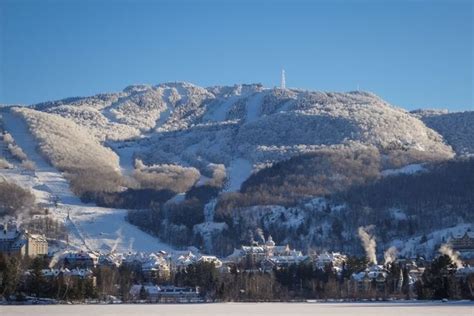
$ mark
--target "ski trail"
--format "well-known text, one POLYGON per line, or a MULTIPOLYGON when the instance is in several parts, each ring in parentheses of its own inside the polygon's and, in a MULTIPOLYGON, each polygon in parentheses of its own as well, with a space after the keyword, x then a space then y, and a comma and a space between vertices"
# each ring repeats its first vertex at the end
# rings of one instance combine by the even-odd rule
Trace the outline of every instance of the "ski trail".
POLYGON ((36 169, 34 173, 24 174, 19 171, 19 167, 15 170, 1 170, 0 174, 16 182, 20 182, 25 187, 31 188, 34 193, 50 206, 51 216, 65 223, 70 233, 70 246, 86 250, 94 250, 106 252, 111 250, 113 245, 117 243, 117 251, 127 251, 133 243, 133 251, 143 251, 148 252, 162 250, 171 251, 173 248, 132 225, 126 220, 127 210, 106 208, 84 203, 70 191, 68 182, 61 173, 47 162, 36 150, 37 145, 36 141, 29 131, 27 124, 21 117, 15 115, 7 109, 2 112, 4 127, 13 137, 17 145, 21 147, 30 160, 36 164, 36 169), (118 242, 117 230, 122 227, 122 236, 118 242))

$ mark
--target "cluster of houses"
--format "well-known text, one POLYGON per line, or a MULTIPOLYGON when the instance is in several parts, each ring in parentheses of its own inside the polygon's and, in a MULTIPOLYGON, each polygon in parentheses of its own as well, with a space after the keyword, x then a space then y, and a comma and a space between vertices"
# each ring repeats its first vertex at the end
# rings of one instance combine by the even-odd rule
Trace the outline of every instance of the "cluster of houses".
MULTIPOLYGON (((99 266, 119 267, 124 264, 140 270, 147 281, 146 285, 137 285, 132 288, 130 294, 137 299, 145 292, 148 299, 157 301, 178 300, 192 301, 198 297, 198 289, 169 287, 153 285, 158 281, 164 284, 169 281, 172 274, 182 270, 192 264, 203 262, 212 263, 222 273, 228 273, 232 271, 239 271, 272 273, 273 271, 302 263, 312 264, 315 269, 325 269, 329 267, 338 275, 342 274, 348 256, 335 252, 326 252, 315 254, 303 254, 300 250, 291 249, 289 245, 276 245, 270 235, 267 240, 263 239, 259 242, 252 241, 249 245, 243 245, 238 249, 234 249, 232 254, 224 258, 208 255, 203 255, 194 247, 184 251, 176 251, 169 253, 162 251, 151 253, 111 253, 105 254, 89 251, 67 251, 54 254, 55 267, 43 270, 44 276, 52 278, 62 276, 77 278, 94 278, 92 269, 99 266)), ((3 225, 0 235, 0 253, 33 257, 48 254, 48 243, 44 235, 31 234, 27 231, 3 225)), ((384 291, 388 284, 389 271, 386 265, 370 265, 363 271, 352 274, 351 281, 354 291, 361 292, 373 290, 384 291)), ((474 273, 474 268, 468 266, 474 263, 474 235, 467 231, 463 236, 451 236, 450 243, 453 249, 459 253, 461 258, 467 266, 463 268, 457 269, 456 276, 463 278, 474 273)), ((421 257, 416 259, 399 259, 392 263, 404 268, 405 275, 400 275, 397 279, 398 284, 389 284, 401 289, 403 282, 411 287, 421 278, 427 264, 421 257), (404 277, 409 279, 403 281, 404 277)))
POLYGON ((414 259, 399 259, 392 263, 406 270, 406 276, 408 279, 404 282, 404 274, 401 268, 398 278, 393 278, 396 280, 396 284, 389 284, 388 280, 389 272, 387 266, 374 264, 370 265, 363 271, 358 272, 351 275, 353 291, 357 293, 366 293, 375 290, 380 293, 383 293, 387 288, 389 286, 398 290, 401 291, 404 283, 408 284, 408 290, 413 292, 415 282, 420 279, 424 272, 426 264, 426 261, 422 258, 418 258, 414 259))

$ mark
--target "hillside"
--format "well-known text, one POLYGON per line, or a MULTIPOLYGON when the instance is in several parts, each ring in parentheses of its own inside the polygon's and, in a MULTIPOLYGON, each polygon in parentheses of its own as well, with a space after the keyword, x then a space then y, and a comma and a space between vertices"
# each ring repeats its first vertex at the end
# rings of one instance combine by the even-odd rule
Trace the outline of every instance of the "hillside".
POLYGON ((474 112, 472 111, 450 113, 446 111, 419 110, 411 112, 416 116, 420 118, 427 126, 436 131, 450 144, 458 155, 474 155, 474 140, 472 136, 474 133, 474 112))
POLYGON ((235 189, 255 170, 272 163, 329 146, 349 147, 374 146, 383 153, 401 149, 408 153, 423 153, 427 158, 438 159, 450 158, 453 154, 451 147, 445 143, 440 135, 427 127, 418 119, 402 109, 394 107, 373 94, 364 92, 334 93, 318 92, 289 89, 267 89, 258 84, 203 88, 187 83, 166 83, 155 86, 141 85, 131 86, 118 93, 111 93, 82 98, 73 98, 34 105, 34 109, 66 118, 85 128, 100 141, 114 148, 120 157, 123 171, 129 172, 135 169, 135 158, 140 158, 146 165, 167 164, 197 168, 202 175, 209 176, 209 164, 223 164, 226 168, 229 181, 235 189), (233 178, 241 179, 237 183, 233 178))
MULTIPOLYGON (((473 135, 470 112, 451 115, 418 111, 411 113, 391 105, 372 93, 356 91, 347 93, 306 91, 295 89, 268 89, 258 84, 203 88, 187 83, 165 83, 154 86, 146 85, 129 86, 120 92, 48 102, 21 108, 3 108, 5 130, 19 139, 19 146, 9 149, 21 157, 5 161, 15 167, 3 173, 15 180, 12 174, 29 167, 33 178, 22 182, 26 187, 35 182, 34 193, 44 200, 64 195, 83 222, 97 210, 112 217, 115 209, 120 215, 112 220, 116 238, 122 238, 117 225, 127 226, 127 240, 133 239, 131 226, 124 224, 124 209, 137 209, 127 215, 129 222, 177 247, 195 245, 209 252, 226 254, 260 228, 272 234, 278 242, 287 242, 302 248, 341 249, 351 252, 361 251, 353 235, 357 225, 377 224, 384 233, 383 244, 401 243, 417 236, 417 232, 427 235, 451 227, 467 228, 471 218, 466 208, 469 186, 460 191, 458 199, 452 200, 439 193, 430 200, 430 184, 440 190, 439 179, 452 177, 452 183, 460 183, 463 173, 456 165, 443 167, 445 162, 471 151, 469 135, 473 135), (400 192, 415 191, 425 185, 428 193, 420 200, 411 201, 409 194, 399 196, 388 189, 402 182, 400 192), (400 228, 406 222, 387 227, 393 212, 409 217, 410 232, 400 228), (370 199, 364 204, 357 200, 357 195, 386 196, 386 205, 370 199), (42 169, 54 174, 62 185, 52 185, 50 177, 40 176, 42 169), (437 213, 437 221, 420 222, 419 216, 437 213), (412 173, 424 175, 419 178, 410 178, 412 173), (89 206, 83 202, 95 202, 98 206, 89 206), (349 223, 344 220, 349 216, 355 219, 349 223), (17 125, 25 129, 19 134, 17 125), (82 199, 73 198, 71 191, 82 199), (445 172, 446 168, 457 172, 445 172)), ((103 240, 92 221, 77 238, 79 244, 83 235, 93 235, 86 244, 111 246, 112 240, 103 240)), ((155 243, 152 236, 145 248, 155 243)), ((64 220, 64 208, 57 217, 64 220)))

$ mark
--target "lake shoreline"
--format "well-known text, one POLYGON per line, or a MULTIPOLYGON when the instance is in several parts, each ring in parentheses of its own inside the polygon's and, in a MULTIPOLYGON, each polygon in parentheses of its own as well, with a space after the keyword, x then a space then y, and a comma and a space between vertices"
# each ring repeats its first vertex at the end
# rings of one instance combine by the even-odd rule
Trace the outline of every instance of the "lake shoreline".
POLYGON ((109 302, 105 301, 79 302, 55 301, 51 299, 40 299, 37 301, 13 302, 0 302, 0 306, 33 306, 44 305, 53 306, 57 305, 61 306, 65 305, 72 306, 86 306, 109 305, 183 305, 203 305, 226 304, 300 304, 384 304, 400 304, 431 305, 474 305, 474 300, 418 300, 414 299, 410 300, 398 299, 379 299, 351 300, 326 299, 328 300, 311 299, 303 300, 281 301, 212 301, 172 303, 135 301, 136 302, 109 302))

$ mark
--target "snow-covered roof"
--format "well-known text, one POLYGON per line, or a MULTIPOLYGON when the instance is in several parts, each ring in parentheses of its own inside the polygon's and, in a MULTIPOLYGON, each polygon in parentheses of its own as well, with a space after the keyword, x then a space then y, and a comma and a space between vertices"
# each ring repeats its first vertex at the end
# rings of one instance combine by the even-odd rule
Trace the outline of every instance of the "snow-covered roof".
POLYGON ((352 273, 352 278, 357 281, 361 281, 365 279, 371 280, 380 278, 384 279, 388 276, 388 272, 383 266, 379 265, 372 265, 368 267, 363 271, 356 273, 352 273))

